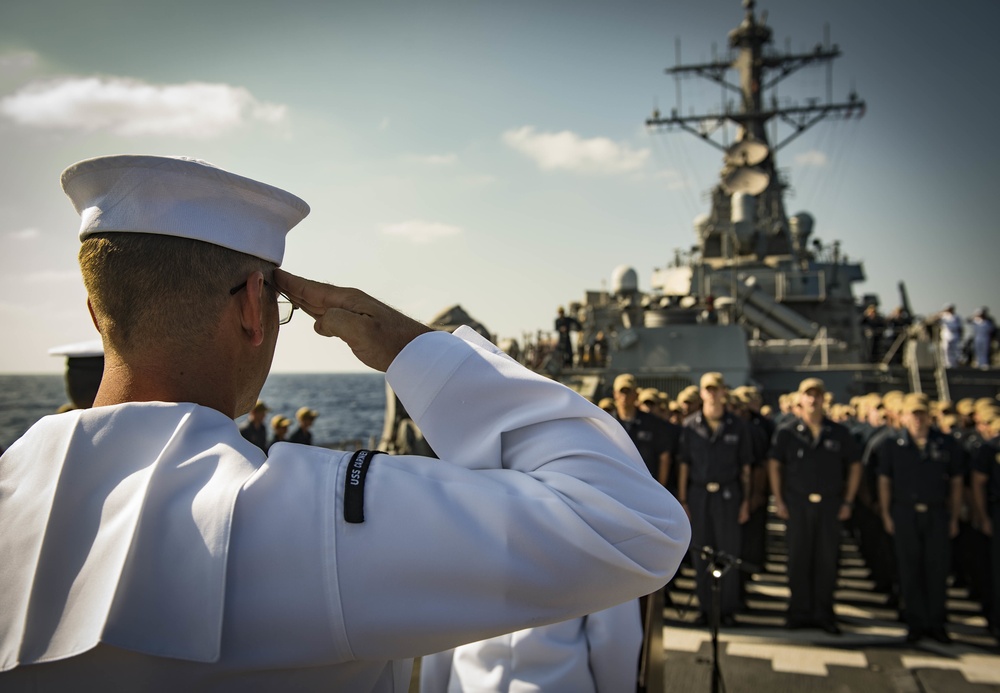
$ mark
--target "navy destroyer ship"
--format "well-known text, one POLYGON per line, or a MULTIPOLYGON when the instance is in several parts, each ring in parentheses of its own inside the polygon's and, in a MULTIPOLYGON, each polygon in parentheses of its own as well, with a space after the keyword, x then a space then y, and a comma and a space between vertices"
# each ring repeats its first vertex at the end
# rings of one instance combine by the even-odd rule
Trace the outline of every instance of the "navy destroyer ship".
MULTIPOLYGON (((864 264, 849 259, 836 240, 828 244, 813 236, 814 218, 807 212, 789 213, 785 202, 790 185, 778 167, 777 155, 787 144, 826 119, 863 117, 867 103, 854 92, 839 100, 833 99, 830 68, 841 50, 827 38, 811 50, 799 53, 773 47, 773 32, 753 0, 744 0, 744 18, 728 35, 728 51, 716 61, 667 67, 668 76, 707 79, 734 96, 715 111, 687 114, 654 112, 644 123, 653 131, 683 131, 720 150, 722 162, 719 178, 710 193, 710 209, 695 220, 695 246, 664 253, 662 266, 653 270, 648 289, 641 290, 637 271, 626 265, 614 269, 608 288, 586 291, 582 298, 564 304, 567 316, 579 323, 571 353, 564 355, 553 332, 540 332, 498 344, 526 365, 560 381, 594 401, 609 394, 618 373, 634 373, 640 388, 653 387, 673 397, 711 370, 721 372, 729 385, 755 385, 771 405, 806 377, 820 377, 839 403, 866 392, 915 391, 943 400, 996 395, 1000 388, 1000 371, 963 367, 945 369, 934 323, 912 316, 904 285, 899 283, 901 315, 873 324, 864 317, 879 300, 874 295, 856 296, 854 286, 865 280, 864 264), (798 70, 827 66, 826 98, 779 105, 774 89, 798 70), (778 123, 786 134, 778 139, 778 123)), ((398 450, 395 440, 406 418, 390 395, 381 449, 398 450)), ((473 324, 486 336, 489 331, 455 305, 429 323, 436 328, 454 330, 459 324, 473 324)))
POLYGON ((753 0, 744 0, 745 17, 728 35, 728 52, 716 61, 667 67, 668 76, 707 79, 734 96, 715 111, 682 115, 676 108, 667 114, 656 111, 644 122, 650 130, 681 130, 720 150, 723 165, 710 197, 710 209, 695 220, 696 246, 665 255, 666 266, 653 270, 648 290, 640 290, 637 272, 627 265, 614 269, 608 289, 588 292, 565 308, 580 325, 571 360, 553 352, 558 345, 545 334, 509 348, 529 365, 548 373, 593 400, 608 394, 617 373, 634 373, 640 387, 654 387, 673 396, 708 371, 722 371, 728 384, 755 384, 770 403, 811 375, 822 378, 839 402, 867 392, 916 391, 944 400, 996 395, 1000 382, 995 372, 966 368, 944 369, 934 325, 912 317, 904 285, 900 283, 900 311, 896 316, 871 319, 877 296, 855 296, 854 286, 866 279, 863 263, 849 260, 837 241, 827 244, 813 236, 814 218, 807 212, 790 213, 784 200, 790 185, 778 168, 777 156, 783 147, 823 120, 863 117, 867 103, 853 91, 840 101, 832 98, 832 63, 841 53, 827 38, 810 51, 797 53, 773 48, 773 33, 753 0), (827 97, 780 105, 775 91, 780 82, 801 69, 827 66, 827 97), (731 143, 724 139, 730 130, 736 133, 731 143))

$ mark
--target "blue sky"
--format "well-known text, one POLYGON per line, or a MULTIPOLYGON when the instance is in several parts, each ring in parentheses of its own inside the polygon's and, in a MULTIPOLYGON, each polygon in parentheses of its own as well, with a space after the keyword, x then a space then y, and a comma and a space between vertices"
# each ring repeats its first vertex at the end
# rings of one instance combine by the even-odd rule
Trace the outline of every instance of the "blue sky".
MULTIPOLYGON (((601 2, 567 1, 283 2, 3 0, 0 13, 0 313, 6 337, 0 356, 0 372, 59 372, 63 363, 45 352, 54 345, 94 338, 76 265, 78 219, 58 186, 58 173, 74 161, 107 153, 190 155, 290 190, 310 202, 314 212, 289 235, 284 266, 291 271, 334 283, 357 286, 423 320, 458 302, 502 339, 551 327, 556 307, 603 287, 618 264, 635 266, 643 289, 652 270, 695 242, 691 221, 709 208, 705 196, 721 165, 720 153, 682 132, 648 132, 642 124, 655 106, 666 112, 675 105, 676 85, 662 70, 674 64, 678 36, 684 62, 709 61, 744 15, 738 0, 601 2)), ((845 55, 834 63, 834 97, 840 101, 853 88, 869 105, 864 119, 822 122, 777 154, 793 186, 788 212, 809 211, 816 219, 815 235, 865 263, 868 280, 855 291, 880 294, 886 310, 897 303, 897 282, 905 281, 915 311, 927 314, 954 300, 963 316, 1000 298, 997 270, 998 165, 995 27, 1000 25, 1000 5, 990 0, 959 0, 946 6, 888 0, 760 0, 778 48, 806 51, 823 39, 824 22, 845 55)), ((281 330, 274 371, 347 371, 363 369, 344 346, 314 336, 309 321, 298 317, 281 330)), ((825 97, 825 69, 805 69, 781 85, 781 98, 825 97)), ((683 110, 717 108, 720 88, 694 79, 682 83, 683 110)))

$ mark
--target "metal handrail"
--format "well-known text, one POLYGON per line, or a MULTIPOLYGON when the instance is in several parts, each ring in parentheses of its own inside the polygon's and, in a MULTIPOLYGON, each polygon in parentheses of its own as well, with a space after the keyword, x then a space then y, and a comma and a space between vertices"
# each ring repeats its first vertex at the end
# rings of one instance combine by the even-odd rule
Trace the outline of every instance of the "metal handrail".
POLYGON ((817 346, 820 348, 821 356, 821 366, 825 368, 828 364, 828 347, 827 330, 825 326, 819 328, 817 334, 812 340, 809 351, 806 354, 801 365, 806 366, 810 365, 812 357, 816 350, 817 346))
POLYGON ((899 348, 904 344, 908 336, 906 332, 902 332, 897 337, 888 351, 881 361, 882 365, 888 366, 891 362, 899 348))
POLYGON ((935 370, 936 383, 938 391, 938 395, 937 399, 943 401, 951 401, 950 391, 950 387, 948 382, 947 371, 943 365, 939 353, 936 359, 937 363, 935 370))
POLYGON ((922 393, 922 385, 920 375, 919 361, 914 354, 909 360, 908 367, 908 372, 910 384, 910 391, 916 393, 922 393))

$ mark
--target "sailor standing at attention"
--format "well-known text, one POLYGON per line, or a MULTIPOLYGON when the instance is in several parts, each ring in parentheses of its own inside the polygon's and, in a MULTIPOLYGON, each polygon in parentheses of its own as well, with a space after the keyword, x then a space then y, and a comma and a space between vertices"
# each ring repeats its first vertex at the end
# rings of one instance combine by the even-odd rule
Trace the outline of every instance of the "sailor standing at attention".
POLYGON ((951 642, 945 628, 946 614, 945 606, 947 579, 950 567, 950 539, 957 535, 963 490, 964 454, 954 439, 931 427, 928 398, 924 394, 910 393, 902 401, 902 427, 896 436, 883 438, 878 444, 878 489, 886 532, 893 537, 908 631, 907 642, 915 642, 926 635, 942 643, 951 642))
POLYGON ((610 416, 558 383, 527 371, 468 328, 438 333, 357 290, 313 282, 280 270, 286 232, 309 212, 305 202, 284 191, 192 159, 114 155, 80 162, 63 172, 62 185, 82 218, 80 260, 91 313, 105 344, 106 370, 93 408, 42 418, 0 458, 0 691, 407 691, 411 658, 515 630, 580 617, 652 592, 670 579, 687 547, 690 531, 681 506, 649 474, 628 437, 610 416), (285 442, 266 454, 241 436, 234 419, 253 407, 269 370, 281 324, 290 320, 294 306, 315 319, 315 332, 344 340, 363 364, 382 371, 441 459, 343 452, 285 442))
POLYGON ((652 476, 666 486, 669 478, 673 452, 676 448, 679 431, 675 433, 676 428, 653 414, 638 408, 638 393, 635 376, 626 373, 618 375, 613 382, 613 393, 615 410, 613 415, 623 427, 634 444, 652 476))
POLYGON ((263 450, 267 450, 267 428, 264 422, 269 409, 263 401, 259 399, 247 415, 247 420, 239 429, 242 436, 247 440, 263 450))
MULTIPOLYGON (((681 433, 678 457, 678 498, 688 511, 692 526, 691 558, 696 572, 696 589, 701 613, 695 623, 706 625, 711 601, 710 560, 704 549, 733 558, 739 557, 741 549, 741 526, 748 521, 752 462, 751 432, 747 425, 725 409, 726 386, 721 373, 713 372, 702 376, 700 383, 702 410, 687 419, 681 433)), ((731 569, 721 580, 720 609, 721 625, 734 625, 733 615, 739 606, 739 578, 731 569)))
POLYGON ((990 554, 987 562, 990 566, 990 598, 988 602, 990 606, 987 616, 989 631, 1000 642, 1000 417, 991 420, 991 436, 974 451, 971 463, 973 470, 973 505, 978 515, 982 532, 989 540, 990 554))
POLYGON ((313 436, 311 430, 313 424, 319 415, 317 411, 305 406, 299 408, 296 412, 296 420, 299 426, 289 435, 288 442, 310 445, 313 443, 313 436))
POLYGON ((780 428, 775 432, 768 458, 768 470, 778 517, 787 521, 789 600, 787 627, 794 628, 814 625, 831 634, 839 634, 833 607, 838 568, 841 523, 850 518, 861 479, 861 450, 847 428, 828 419, 824 413, 825 384, 819 378, 806 378, 798 388, 799 421, 780 428))

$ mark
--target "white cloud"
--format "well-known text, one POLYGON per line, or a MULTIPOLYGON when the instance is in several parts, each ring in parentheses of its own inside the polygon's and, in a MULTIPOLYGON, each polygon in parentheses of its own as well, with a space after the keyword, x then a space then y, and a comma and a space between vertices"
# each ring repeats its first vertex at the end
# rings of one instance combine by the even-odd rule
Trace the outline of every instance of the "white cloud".
POLYGON ((13 240, 20 241, 32 240, 40 236, 40 231, 35 228, 26 228, 15 231, 8 232, 6 235, 13 240))
POLYGON ((28 84, 19 91, 0 100, 0 113, 20 124, 36 127, 110 132, 122 136, 164 135, 197 138, 209 138, 238 127, 251 120, 274 124, 284 119, 287 107, 258 101, 244 88, 227 85, 195 82, 171 85, 155 85, 125 78, 75 77, 28 84))
POLYGON ((633 150, 629 146, 601 137, 585 139, 570 131, 554 133, 536 133, 532 126, 525 126, 519 129, 506 131, 502 137, 504 143, 532 159, 544 170, 565 170, 583 173, 606 174, 617 174, 637 171, 643 167, 650 154, 648 149, 633 150))
POLYGON ((407 221, 383 225, 380 231, 385 235, 393 236, 419 244, 429 243, 447 237, 461 234, 462 230, 458 227, 437 222, 429 222, 418 220, 407 221))
POLYGON ((794 160, 796 164, 803 166, 823 167, 827 165, 828 159, 824 153, 818 150, 809 150, 795 156, 794 160))
POLYGON ((384 116, 377 127, 378 131, 384 131, 388 129, 390 125, 390 119, 388 116, 384 116))

